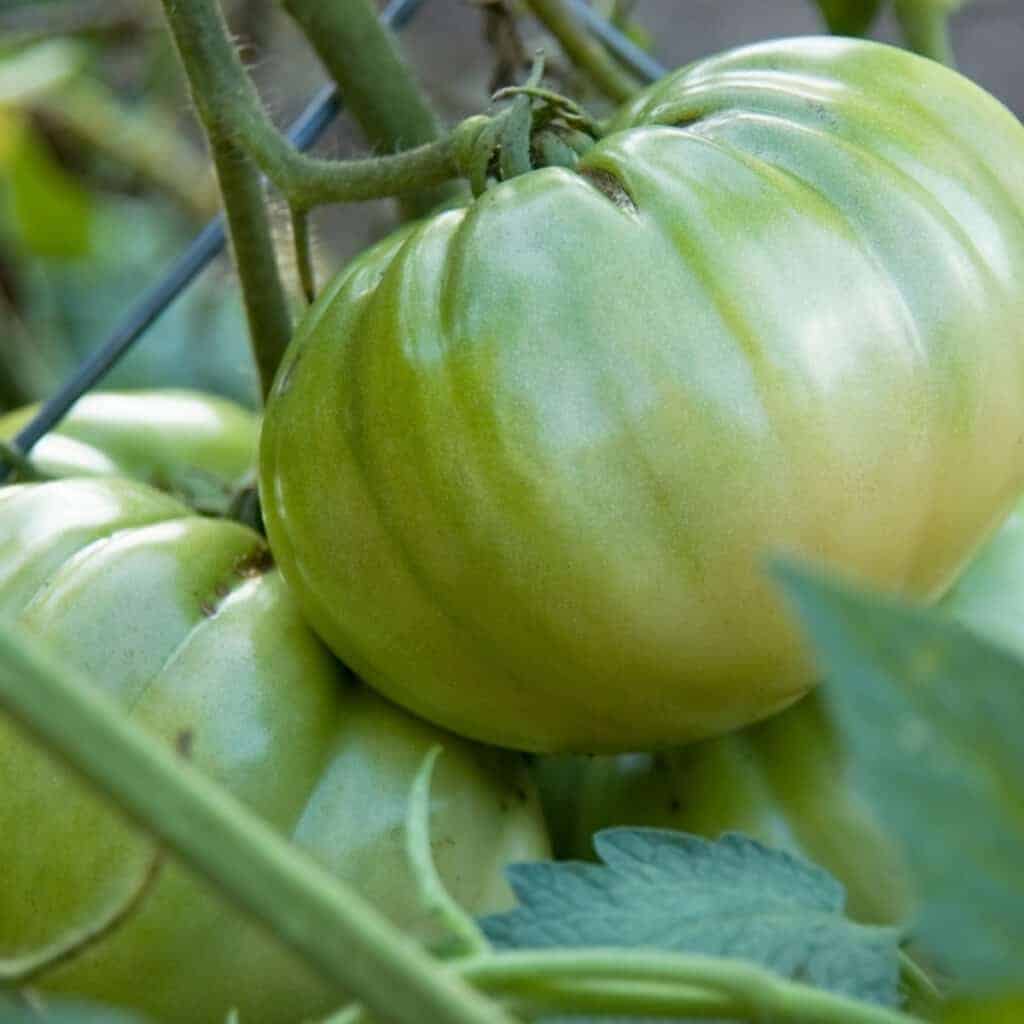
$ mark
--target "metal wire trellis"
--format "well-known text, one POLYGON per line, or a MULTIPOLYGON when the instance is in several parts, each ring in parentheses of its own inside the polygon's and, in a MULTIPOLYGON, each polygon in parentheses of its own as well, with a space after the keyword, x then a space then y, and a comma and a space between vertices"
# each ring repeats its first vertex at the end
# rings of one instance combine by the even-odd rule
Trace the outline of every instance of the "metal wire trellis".
MULTIPOLYGON (((226 239, 223 215, 218 215, 203 228, 159 281, 147 290, 116 326, 106 340, 84 359, 60 388, 42 404, 35 416, 14 438, 13 447, 26 456, 41 438, 61 421, 77 400, 101 380, 225 247, 226 239)), ((586 0, 567 0, 567 4, 591 33, 601 40, 616 57, 641 80, 654 81, 667 70, 592 8, 586 0)), ((288 138, 298 148, 304 150, 312 146, 341 110, 343 103, 332 83, 323 87, 310 101, 303 112, 288 130, 288 138)), ((383 23, 396 30, 408 25, 427 0, 391 0, 381 15, 383 23)), ((0 458, 0 484, 6 479, 13 468, 0 458)))

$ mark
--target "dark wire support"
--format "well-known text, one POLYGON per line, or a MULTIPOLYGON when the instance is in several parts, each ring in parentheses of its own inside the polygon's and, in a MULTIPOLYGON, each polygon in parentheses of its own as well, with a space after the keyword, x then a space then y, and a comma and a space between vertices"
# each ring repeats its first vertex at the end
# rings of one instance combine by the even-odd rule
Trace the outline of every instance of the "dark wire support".
MULTIPOLYGON (((26 456, 41 438, 61 421, 77 400, 100 381, 140 338, 153 323, 226 246, 224 216, 218 215, 203 228, 161 280, 151 287, 128 312, 106 341, 85 358, 65 383, 40 408, 33 418, 14 439, 13 447, 26 456)), ((662 66, 590 7, 586 0, 567 0, 569 6, 591 33, 601 40, 616 57, 642 80, 654 81, 666 72, 662 66)), ((343 107, 334 85, 326 85, 317 93, 288 131, 288 138, 297 149, 306 150, 317 141, 343 107)), ((382 14, 382 22, 396 30, 405 27, 421 9, 426 0, 391 0, 382 14)), ((12 467, 0 457, 0 483, 7 479, 12 467)))
POLYGON ((587 0, 566 0, 567 5, 592 35, 599 39, 616 58, 642 81, 648 83, 658 80, 667 73, 667 69, 642 48, 637 45, 591 7, 587 0))

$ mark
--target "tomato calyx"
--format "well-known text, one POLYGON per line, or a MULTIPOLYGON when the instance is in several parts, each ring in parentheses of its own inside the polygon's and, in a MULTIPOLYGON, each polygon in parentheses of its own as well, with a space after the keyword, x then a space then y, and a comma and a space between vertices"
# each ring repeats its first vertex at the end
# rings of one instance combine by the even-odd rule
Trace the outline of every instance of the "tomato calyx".
POLYGON ((509 106, 490 117, 473 117, 464 123, 463 157, 460 161, 475 196, 479 196, 491 185, 542 167, 557 166, 574 169, 580 158, 602 134, 598 122, 575 101, 541 85, 543 61, 539 55, 525 84, 500 89, 491 96, 494 103, 510 101, 509 106))

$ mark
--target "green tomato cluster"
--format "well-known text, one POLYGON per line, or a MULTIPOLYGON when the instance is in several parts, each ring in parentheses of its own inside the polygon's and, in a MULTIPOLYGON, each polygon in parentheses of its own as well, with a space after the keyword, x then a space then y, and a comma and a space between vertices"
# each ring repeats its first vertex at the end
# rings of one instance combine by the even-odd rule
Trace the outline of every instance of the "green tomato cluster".
MULTIPOLYGON (((184 735, 194 764, 366 896, 406 931, 428 942, 440 937, 420 904, 403 830, 411 786, 426 752, 437 743, 444 748, 432 789, 430 828, 437 868, 450 892, 473 914, 502 908, 512 900, 502 873, 507 862, 543 858, 549 843, 523 759, 446 734, 385 702, 348 675, 306 626, 261 537, 240 524, 197 516, 177 500, 136 481, 97 475, 0 488, 0 615, 42 639, 53 652, 86 674, 156 738, 173 745, 184 735)), ((142 1010, 161 1022, 218 1022, 235 1006, 243 1019, 269 1024, 323 1016, 340 1000, 300 963, 178 864, 168 864, 129 920, 95 947, 44 977, 45 989, 142 1010)), ((106 918, 137 887, 153 856, 153 844, 7 721, 0 721, 0 866, 0 956, 9 960, 46 949, 106 918)), ((180 402, 180 422, 169 415, 182 396, 100 396, 89 402, 93 447, 66 447, 56 435, 44 451, 50 469, 100 469, 99 456, 121 466, 146 454, 130 440, 145 433, 152 408, 164 409, 163 436, 168 454, 234 477, 249 467, 229 453, 252 453, 255 425, 250 416, 197 396, 180 402), (221 428, 199 438, 202 412, 221 428)))

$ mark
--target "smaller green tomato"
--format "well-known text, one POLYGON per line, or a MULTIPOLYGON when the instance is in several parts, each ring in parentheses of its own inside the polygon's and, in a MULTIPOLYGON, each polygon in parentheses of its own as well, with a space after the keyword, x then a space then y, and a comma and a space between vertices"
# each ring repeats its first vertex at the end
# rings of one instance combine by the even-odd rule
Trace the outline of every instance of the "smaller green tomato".
POLYGON ((897 854, 850 781, 836 737, 816 693, 769 720, 743 731, 670 751, 599 757, 561 756, 536 759, 535 768, 556 856, 593 859, 592 835, 600 829, 619 825, 670 828, 712 838, 734 830, 803 856, 828 869, 846 885, 849 913, 863 921, 890 923, 904 920, 910 905, 908 880, 897 854))
MULTIPOLYGON (((259 535, 237 523, 197 516, 176 500, 131 480, 110 477, 70 479, 0 488, 0 615, 42 640, 55 655, 82 671, 160 742, 172 743, 187 732, 192 763, 374 903, 409 935, 428 942, 441 938, 437 924, 422 907, 404 843, 409 790, 428 749, 443 746, 431 792, 430 835, 439 874, 454 897, 472 914, 502 909, 513 901, 502 871, 510 861, 543 859, 549 851, 541 815, 523 757, 460 740, 395 708, 349 677, 308 628, 259 535)), ((233 1007, 253 1024, 288 1024, 325 1015, 341 1000, 274 940, 238 914, 175 861, 168 864, 129 921, 88 951, 44 976, 44 990, 139 1010, 160 1022, 219 1024, 233 1007)), ((0 716, 0 959, 18 958, 46 948, 105 918, 137 885, 153 854, 153 843, 0 716)))
MULTIPOLYGON (((134 478, 164 491, 192 498, 211 489, 228 491, 238 486, 254 466, 259 426, 256 415, 227 399, 190 390, 96 391, 80 398, 59 425, 36 444, 31 455, 34 465, 48 477, 119 475, 134 478)), ((39 406, 28 406, 0 417, 0 439, 10 441, 33 418, 39 406)))

